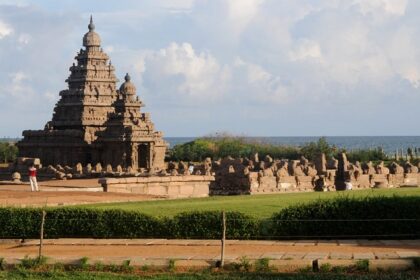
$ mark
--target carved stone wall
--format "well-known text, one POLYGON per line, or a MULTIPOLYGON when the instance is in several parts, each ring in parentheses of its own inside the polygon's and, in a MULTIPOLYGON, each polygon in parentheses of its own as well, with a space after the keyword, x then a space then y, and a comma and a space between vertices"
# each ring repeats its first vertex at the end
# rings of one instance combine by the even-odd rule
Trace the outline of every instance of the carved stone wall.
POLYGON ((125 167, 155 169, 163 168, 167 144, 162 138, 162 133, 155 130, 154 125, 151 121, 149 114, 140 112, 140 108, 145 106, 136 94, 136 89, 127 73, 124 83, 117 89, 118 80, 115 75, 115 68, 111 63, 108 56, 100 46, 101 39, 95 31, 95 27, 91 19, 88 31, 83 38, 84 49, 80 49, 75 58, 76 62, 69 68, 70 74, 67 80, 68 88, 60 92, 60 98, 54 109, 52 120, 46 123, 44 130, 29 130, 23 131, 23 139, 17 143, 19 150, 19 156, 40 158, 44 165, 66 165, 73 166, 78 163, 87 164, 101 163, 104 167, 108 164, 114 166, 121 165, 125 167))

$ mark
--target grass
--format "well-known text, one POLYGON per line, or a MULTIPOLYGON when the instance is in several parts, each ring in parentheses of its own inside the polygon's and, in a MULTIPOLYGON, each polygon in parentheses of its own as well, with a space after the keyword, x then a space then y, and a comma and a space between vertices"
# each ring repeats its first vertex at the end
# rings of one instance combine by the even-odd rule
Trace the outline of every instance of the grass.
POLYGON ((290 274, 268 273, 245 273, 241 272, 233 273, 212 273, 168 274, 148 275, 144 276, 138 275, 129 275, 98 272, 37 272, 20 270, 22 271, 0 272, 0 279, 14 280, 21 279, 42 280, 40 279, 59 280, 67 279, 82 280, 130 280, 139 279, 162 280, 168 280, 172 279, 179 280, 196 280, 200 279, 209 280, 249 280, 254 279, 259 280, 273 280, 277 279, 288 280, 307 280, 311 279, 318 280, 412 280, 419 279, 419 273, 397 273, 375 274, 341 274, 329 273, 324 274, 306 273, 290 274))
POLYGON ((356 197, 377 196, 391 196, 395 195, 402 196, 420 196, 420 188, 398 188, 394 189, 378 189, 360 190, 341 192, 318 192, 296 193, 261 195, 227 196, 216 196, 205 198, 166 200, 135 202, 96 204, 84 206, 84 207, 106 209, 117 209, 141 211, 143 213, 155 216, 162 216, 171 217, 179 213, 197 210, 205 211, 210 210, 238 211, 251 216, 261 218, 268 218, 274 213, 286 207, 297 204, 305 203, 320 199, 329 199, 342 196, 356 197))

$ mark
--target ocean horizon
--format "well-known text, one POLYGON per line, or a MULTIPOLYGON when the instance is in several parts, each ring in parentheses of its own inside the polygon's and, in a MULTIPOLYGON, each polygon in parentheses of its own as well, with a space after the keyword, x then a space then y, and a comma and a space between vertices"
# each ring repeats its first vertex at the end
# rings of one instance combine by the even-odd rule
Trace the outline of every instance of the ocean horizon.
MULTIPOLYGON (((311 142, 316 142, 320 137, 325 137, 328 143, 339 148, 344 148, 349 151, 361 149, 374 149, 379 147, 383 149, 385 153, 390 155, 395 153, 397 149, 402 150, 406 152, 407 148, 416 148, 420 149, 420 136, 269 136, 271 137, 263 136, 236 136, 238 137, 246 139, 253 142, 264 143, 276 145, 295 146, 301 146, 311 142)), ((165 137, 164 138, 169 144, 170 148, 174 147, 175 145, 187 143, 201 137, 165 137)), ((22 138, 14 138, 5 137, 0 138, 0 142, 15 142, 20 140, 22 138)))
MULTIPOLYGON (((369 149, 382 148, 386 154, 394 154, 397 149, 405 151, 409 148, 420 148, 420 136, 273 136, 269 137, 247 136, 237 136, 251 141, 276 145, 297 146, 301 146, 311 142, 316 142, 320 137, 325 137, 328 143, 337 147, 347 149, 348 151, 362 149, 369 149)), ((202 137, 163 137, 169 143, 170 147, 174 147, 176 145, 189 142, 202 137)))

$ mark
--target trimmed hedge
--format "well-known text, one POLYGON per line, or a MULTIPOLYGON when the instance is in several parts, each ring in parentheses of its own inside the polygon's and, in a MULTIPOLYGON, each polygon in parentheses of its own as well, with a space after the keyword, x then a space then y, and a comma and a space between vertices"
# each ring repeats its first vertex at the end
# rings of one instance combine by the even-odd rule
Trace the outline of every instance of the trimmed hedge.
POLYGON ((273 215, 269 230, 276 236, 291 237, 302 237, 311 236, 360 238, 364 237, 377 238, 383 238, 402 237, 411 238, 420 236, 420 197, 413 197, 407 196, 401 197, 395 196, 393 197, 368 197, 359 199, 344 197, 331 200, 321 200, 308 204, 291 206, 273 215))
MULTIPOLYGON (((216 239, 221 237, 222 228, 221 217, 221 212, 215 211, 182 213, 172 218, 157 218, 136 211, 88 209, 84 208, 64 208, 47 208, 44 232, 45 238, 68 238, 72 237, 83 238, 195 238, 216 239)), ((41 220, 41 209, 33 208, 0 208, 0 238, 38 238, 41 220)), ((238 212, 227 212, 227 238, 250 238, 256 234, 258 227, 258 222, 248 216, 238 212)))
MULTIPOLYGON (((318 238, 380 238, 384 239, 395 238, 420 238, 420 197, 396 197, 370 197, 362 199, 350 198, 341 198, 329 200, 321 200, 307 204, 288 207, 275 214, 269 219, 256 219, 238 212, 226 212, 227 226, 226 238, 231 239, 277 239, 318 238)), ((221 211, 190 212, 182 213, 170 218, 158 218, 134 211, 89 209, 85 208, 64 207, 62 208, 46 208, 47 213, 44 232, 46 238, 171 238, 220 239, 222 232, 221 211)), ((0 208, 0 238, 38 238, 41 219, 41 208, 0 208)))

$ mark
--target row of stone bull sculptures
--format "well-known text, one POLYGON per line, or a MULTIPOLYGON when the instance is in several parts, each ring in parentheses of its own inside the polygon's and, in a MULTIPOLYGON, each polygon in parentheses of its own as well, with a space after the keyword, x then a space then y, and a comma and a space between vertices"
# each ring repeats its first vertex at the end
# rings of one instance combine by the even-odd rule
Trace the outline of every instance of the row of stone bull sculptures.
POLYGON ((215 181, 210 190, 212 194, 237 194, 277 192, 310 191, 316 190, 320 191, 344 189, 346 183, 350 183, 355 188, 384 187, 398 187, 404 185, 417 185, 420 181, 419 166, 414 165, 408 161, 401 165, 394 161, 387 166, 382 162, 376 165, 371 162, 363 163, 358 162, 352 163, 347 160, 346 154, 342 153, 338 157, 327 160, 324 154, 320 154, 310 163, 304 156, 299 160, 286 160, 274 159, 268 155, 261 161, 256 153, 252 158, 236 158, 228 157, 214 161, 209 158, 200 163, 168 162, 166 168, 161 170, 135 170, 130 167, 124 168, 120 165, 114 168, 110 164, 103 168, 100 163, 94 165, 88 164, 84 166, 79 163, 73 167, 59 165, 55 166, 42 167, 38 159, 20 158, 11 168, 15 171, 12 179, 20 179, 16 172, 26 172, 28 162, 31 161, 36 163, 40 170, 39 175, 52 178, 61 179, 98 177, 166 176, 189 175, 210 175, 215 176, 215 181))

